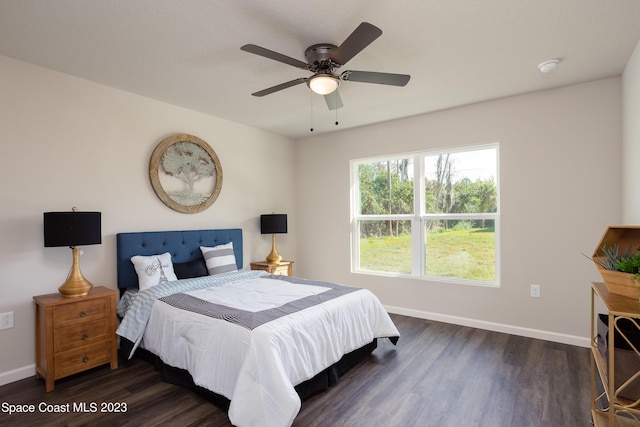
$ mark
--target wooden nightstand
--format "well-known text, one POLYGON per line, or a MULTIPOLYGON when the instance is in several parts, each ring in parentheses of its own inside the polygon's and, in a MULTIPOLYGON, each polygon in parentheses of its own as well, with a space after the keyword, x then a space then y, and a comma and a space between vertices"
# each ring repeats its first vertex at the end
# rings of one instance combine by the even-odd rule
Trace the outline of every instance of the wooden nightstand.
POLYGON ((100 286, 92 289, 88 295, 79 297, 65 297, 59 293, 43 295, 33 297, 36 304, 36 359, 37 365, 36 378, 44 378, 47 392, 54 390, 54 381, 61 378, 105 364, 110 363, 112 369, 118 368, 117 344, 115 332, 116 328, 116 301, 117 291, 100 286))
POLYGON ((292 267, 293 261, 285 261, 283 260, 276 264, 271 264, 265 261, 259 262, 251 262, 251 270, 262 270, 266 271, 270 274, 277 275, 281 275, 292 276, 292 267))

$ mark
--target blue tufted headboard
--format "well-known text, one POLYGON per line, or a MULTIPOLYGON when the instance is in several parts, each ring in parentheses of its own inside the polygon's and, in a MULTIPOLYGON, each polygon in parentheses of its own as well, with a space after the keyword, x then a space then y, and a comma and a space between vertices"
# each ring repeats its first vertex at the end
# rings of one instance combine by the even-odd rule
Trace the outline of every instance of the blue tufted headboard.
POLYGON ((211 247, 232 242, 238 270, 243 268, 242 229, 222 229, 220 230, 195 230, 123 233, 117 233, 117 273, 118 289, 138 288, 138 278, 130 258, 136 255, 148 256, 170 252, 173 263, 182 263, 202 258, 200 246, 211 247))

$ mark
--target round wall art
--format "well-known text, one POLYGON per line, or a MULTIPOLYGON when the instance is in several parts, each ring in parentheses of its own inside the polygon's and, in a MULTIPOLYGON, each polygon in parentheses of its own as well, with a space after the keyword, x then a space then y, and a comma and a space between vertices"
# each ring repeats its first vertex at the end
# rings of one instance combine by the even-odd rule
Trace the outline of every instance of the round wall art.
POLYGON ((213 149, 204 141, 196 136, 185 134, 176 134, 162 140, 154 150, 149 163, 149 175, 152 186, 157 196, 169 207, 179 212, 186 213, 196 213, 207 209, 217 198, 222 187, 223 175, 220 161, 213 149))

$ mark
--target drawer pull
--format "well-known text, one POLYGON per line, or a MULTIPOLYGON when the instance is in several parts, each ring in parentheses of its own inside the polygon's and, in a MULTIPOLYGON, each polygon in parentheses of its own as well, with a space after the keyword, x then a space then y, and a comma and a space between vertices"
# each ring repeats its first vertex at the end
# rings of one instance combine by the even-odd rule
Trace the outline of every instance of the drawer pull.
POLYGON ((81 337, 82 340, 86 340, 88 339, 88 335, 85 333, 83 333, 81 337))
POLYGON ((83 362, 85 363, 89 361, 89 357, 86 355, 84 355, 82 359, 83 362))
POLYGON ((80 312, 80 317, 82 318, 86 317, 87 314, 85 310, 84 310, 80 312))

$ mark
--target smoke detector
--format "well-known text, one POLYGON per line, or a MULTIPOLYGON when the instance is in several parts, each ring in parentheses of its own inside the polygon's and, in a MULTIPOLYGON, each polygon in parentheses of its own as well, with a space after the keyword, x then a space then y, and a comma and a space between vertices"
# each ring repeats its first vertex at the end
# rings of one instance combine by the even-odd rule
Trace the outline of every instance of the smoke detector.
POLYGON ((541 63, 538 65, 538 69, 539 69, 541 73, 549 73, 553 71, 557 68, 557 66, 560 61, 557 59, 552 59, 541 63))

